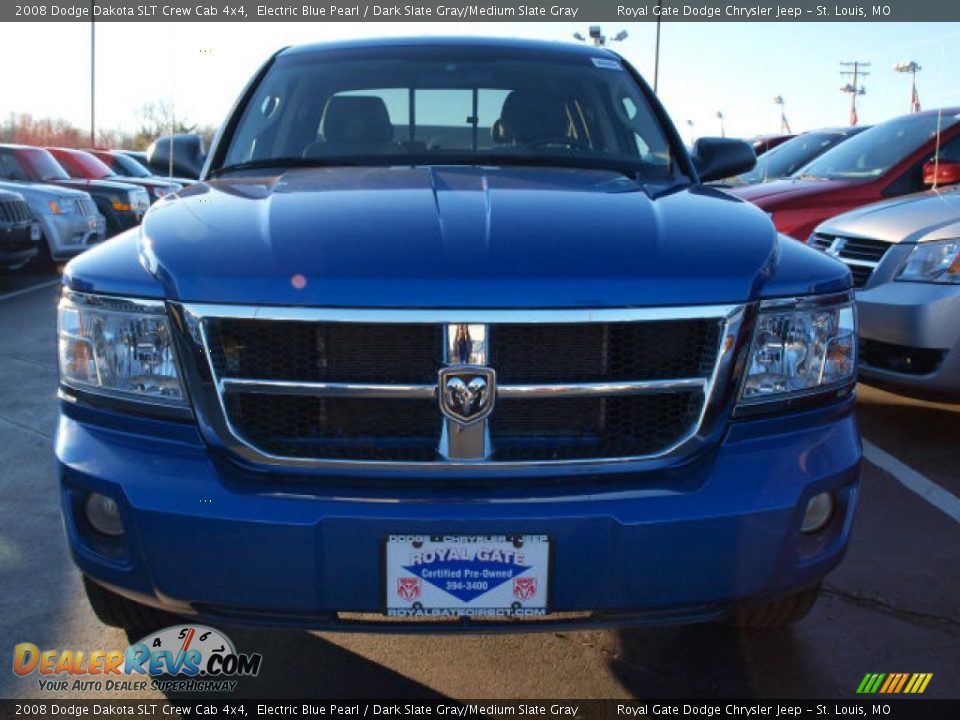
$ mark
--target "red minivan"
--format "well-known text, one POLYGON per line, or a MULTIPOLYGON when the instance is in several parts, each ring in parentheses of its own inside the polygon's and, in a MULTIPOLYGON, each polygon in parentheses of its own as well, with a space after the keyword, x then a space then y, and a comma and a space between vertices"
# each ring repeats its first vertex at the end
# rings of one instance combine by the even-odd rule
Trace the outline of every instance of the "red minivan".
POLYGON ((877 125, 838 145, 814 160, 791 177, 779 181, 731 190, 732 194, 754 203, 770 214, 778 231, 805 242, 816 226, 824 220, 857 207, 892 197, 918 192, 933 184, 944 185, 960 182, 960 108, 949 108, 902 116, 877 125))

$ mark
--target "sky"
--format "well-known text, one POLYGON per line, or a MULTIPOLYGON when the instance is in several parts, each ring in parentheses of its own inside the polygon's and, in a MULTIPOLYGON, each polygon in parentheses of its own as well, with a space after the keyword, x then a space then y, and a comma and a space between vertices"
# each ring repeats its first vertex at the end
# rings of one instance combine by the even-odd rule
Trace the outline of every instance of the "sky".
MULTIPOLYGON (((841 92, 840 60, 858 60, 872 63, 864 83, 868 92, 857 99, 860 124, 871 124, 909 111, 910 77, 892 71, 894 63, 913 59, 923 67, 916 80, 923 109, 960 104, 960 23, 662 23, 659 95, 684 138, 721 134, 718 112, 723 112, 726 135, 746 137, 780 130, 779 109, 773 102, 775 95, 784 97, 786 115, 794 132, 849 123, 849 97, 841 92)), ((273 51, 287 45, 357 37, 429 35, 481 35, 534 38, 573 42, 573 32, 586 32, 589 21, 578 23, 254 23, 96 23, 97 124, 99 128, 137 130, 137 110, 152 100, 172 101, 177 115, 201 125, 219 126, 250 76, 273 51)), ((0 68, 25 68, 25 72, 5 72, 0 107, 0 118, 12 112, 63 118, 86 130, 90 122, 90 22, 68 23, 0 23, 0 68)), ((604 33, 611 36, 625 28, 628 38, 610 46, 625 56, 653 84, 655 25, 646 23, 605 23, 604 33)))

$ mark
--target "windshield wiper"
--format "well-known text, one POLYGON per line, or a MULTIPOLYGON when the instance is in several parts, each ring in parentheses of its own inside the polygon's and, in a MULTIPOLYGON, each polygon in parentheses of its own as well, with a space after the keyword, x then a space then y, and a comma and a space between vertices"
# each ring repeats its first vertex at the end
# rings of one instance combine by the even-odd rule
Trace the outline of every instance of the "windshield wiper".
POLYGON ((328 159, 293 157, 279 157, 267 159, 249 161, 222 166, 211 171, 208 177, 217 177, 225 173, 240 171, 275 168, 306 168, 315 167, 348 166, 357 164, 349 159, 341 158, 332 158, 328 159))
POLYGON ((474 165, 563 168, 602 170, 616 172, 633 179, 639 179, 645 170, 654 170, 656 166, 624 160, 620 161, 613 159, 573 155, 555 156, 529 155, 521 153, 482 153, 478 154, 448 154, 426 157, 412 157, 409 165, 474 165))
POLYGON ((250 161, 223 166, 212 171, 208 176, 215 177, 231 172, 257 169, 364 166, 406 166, 469 165, 548 167, 590 169, 617 172, 632 179, 640 179, 644 172, 659 169, 654 165, 604 158, 576 156, 546 156, 518 153, 441 153, 437 154, 384 154, 319 158, 283 157, 250 161))

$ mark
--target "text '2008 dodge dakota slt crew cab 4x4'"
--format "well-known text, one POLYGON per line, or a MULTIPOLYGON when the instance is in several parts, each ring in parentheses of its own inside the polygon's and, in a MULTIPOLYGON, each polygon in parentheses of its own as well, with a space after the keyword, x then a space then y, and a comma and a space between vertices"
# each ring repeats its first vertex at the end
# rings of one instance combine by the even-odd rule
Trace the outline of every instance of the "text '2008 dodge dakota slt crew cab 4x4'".
POLYGON ((853 415, 857 325, 849 271, 838 261, 778 235, 763 211, 701 183, 743 172, 755 162, 751 149, 737 140, 702 139, 691 158, 651 90, 622 58, 604 49, 514 41, 431 39, 344 43, 282 50, 269 60, 245 91, 211 148, 200 182, 154 204, 142 225, 70 262, 58 314, 62 394, 56 449, 68 538, 95 611, 107 622, 143 629, 172 614, 216 621, 349 629, 491 630, 736 618, 748 625, 779 625, 802 617, 847 544, 858 486, 861 449, 853 415))

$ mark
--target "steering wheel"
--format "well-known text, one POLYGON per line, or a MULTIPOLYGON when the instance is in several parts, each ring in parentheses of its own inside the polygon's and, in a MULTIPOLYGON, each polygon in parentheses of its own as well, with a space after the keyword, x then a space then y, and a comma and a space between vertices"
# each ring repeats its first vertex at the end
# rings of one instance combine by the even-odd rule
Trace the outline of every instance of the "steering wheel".
POLYGON ((572 148, 581 149, 589 149, 589 147, 582 139, 566 136, 558 136, 554 137, 548 137, 531 140, 526 143, 529 147, 534 148, 555 145, 560 145, 572 148))

